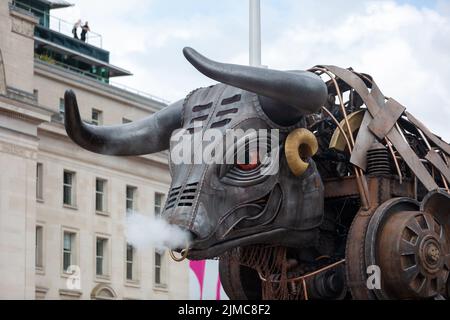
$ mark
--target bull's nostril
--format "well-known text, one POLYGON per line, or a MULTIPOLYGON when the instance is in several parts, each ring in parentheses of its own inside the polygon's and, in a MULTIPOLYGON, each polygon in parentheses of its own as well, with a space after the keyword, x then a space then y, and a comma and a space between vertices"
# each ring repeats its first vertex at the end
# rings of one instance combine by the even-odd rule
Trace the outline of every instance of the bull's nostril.
POLYGON ((173 248, 174 251, 179 253, 186 249, 191 247, 193 242, 194 242, 199 238, 197 234, 185 228, 180 228, 184 234, 184 238, 186 239, 186 243, 187 244, 178 246, 175 248, 173 248))
MULTIPOLYGON (((193 231, 186 228, 181 228, 181 230, 185 233, 185 237, 186 237, 188 243, 191 243, 197 240, 198 239, 198 235, 194 232, 193 231)), ((183 247, 182 249, 184 249, 183 247)))
POLYGON ((197 240, 198 239, 198 235, 195 233, 191 231, 189 231, 190 237, 189 235, 190 242, 193 242, 197 240))

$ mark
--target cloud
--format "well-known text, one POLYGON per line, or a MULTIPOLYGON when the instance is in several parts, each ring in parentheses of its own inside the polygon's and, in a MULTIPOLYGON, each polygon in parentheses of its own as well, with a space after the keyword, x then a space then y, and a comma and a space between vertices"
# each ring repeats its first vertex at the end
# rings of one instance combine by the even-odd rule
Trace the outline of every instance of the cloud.
MULTIPOLYGON (((263 31, 263 63, 277 69, 306 69, 318 64, 332 64, 371 74, 385 94, 398 100, 439 135, 450 141, 450 133, 447 128, 450 111, 447 83, 450 83, 450 65, 447 61, 450 50, 450 6, 448 1, 438 0, 434 7, 425 2, 421 6, 410 4, 406 1, 332 1, 262 0, 263 31)), ((234 0, 220 2, 203 0, 191 1, 164 1, 158 0, 108 1, 74 0, 77 7, 57 12, 72 21, 80 18, 89 20, 93 30, 102 34, 105 48, 111 51, 112 63, 132 71, 135 76, 116 80, 128 85, 174 101, 181 99, 192 89, 214 83, 194 70, 185 60, 181 53, 183 46, 192 46, 213 59, 236 63, 247 64, 248 40, 248 1, 234 0)))
POLYGON ((279 38, 266 49, 267 64, 281 69, 306 68, 312 64, 332 64, 344 67, 352 67, 356 70, 371 74, 385 94, 398 100, 436 132, 449 140, 450 134, 447 129, 450 112, 447 84, 450 80, 450 67, 447 62, 450 45, 450 39, 446 35, 450 34, 450 19, 429 8, 418 8, 407 4, 399 5, 392 1, 385 2, 367 2, 361 12, 350 13, 341 21, 335 22, 331 20, 326 24, 306 25, 299 24, 296 28, 282 32, 279 38))

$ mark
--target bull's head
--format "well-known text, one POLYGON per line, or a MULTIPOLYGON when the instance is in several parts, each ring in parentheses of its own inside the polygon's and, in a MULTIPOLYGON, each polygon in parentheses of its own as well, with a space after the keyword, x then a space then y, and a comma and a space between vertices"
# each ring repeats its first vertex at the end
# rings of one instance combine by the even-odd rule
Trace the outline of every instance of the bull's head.
MULTIPOLYGON (((323 189, 321 180, 313 161, 309 159, 306 171, 288 165, 290 158, 298 156, 298 148, 305 136, 300 136, 292 142, 292 132, 301 127, 303 116, 318 111, 327 99, 327 90, 323 81, 313 73, 299 71, 285 72, 268 69, 219 63, 209 60, 190 48, 184 48, 184 55, 194 67, 209 78, 219 81, 219 85, 195 91, 185 99, 169 106, 143 120, 118 126, 102 127, 93 126, 81 121, 75 96, 72 91, 66 92, 65 100, 66 106, 65 120, 67 133, 78 145, 93 152, 109 155, 128 156, 149 154, 169 149, 172 135, 179 129, 194 130, 193 123, 202 122, 201 131, 213 128, 221 131, 225 140, 227 129, 279 129, 280 139, 276 146, 271 146, 271 153, 285 149, 286 139, 293 147, 296 155, 292 155, 292 146, 285 152, 279 152, 279 159, 272 157, 267 164, 259 159, 247 164, 221 164, 215 163, 175 164, 171 157, 170 169, 173 180, 163 215, 168 222, 191 232, 193 239, 189 253, 191 260, 216 257, 233 247, 254 244, 273 244, 297 247, 310 245, 316 238, 316 228, 321 223, 323 212, 323 189), (279 161, 279 170, 271 174, 262 175, 263 169, 273 165, 270 161, 279 161)), ((233 146, 233 152, 240 147, 233 146)), ((247 142, 240 146, 246 148, 247 142)))

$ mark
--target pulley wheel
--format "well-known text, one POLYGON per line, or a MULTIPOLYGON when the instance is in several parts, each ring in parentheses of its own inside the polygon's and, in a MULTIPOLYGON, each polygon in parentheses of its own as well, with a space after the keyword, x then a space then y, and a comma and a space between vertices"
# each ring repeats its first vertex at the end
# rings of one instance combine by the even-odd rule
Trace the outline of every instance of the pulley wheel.
POLYGON ((224 291, 231 300, 261 300, 262 296, 262 292, 261 281, 256 271, 250 268, 243 266, 233 259, 232 259, 225 255, 225 256, 220 257, 219 264, 219 274, 224 291))
POLYGON ((386 218, 398 212, 414 210, 419 210, 419 203, 413 199, 407 198, 395 198, 387 201, 375 209, 371 209, 367 211, 362 210, 355 216, 347 238, 346 255, 346 273, 347 285, 354 300, 374 300, 383 299, 382 290, 373 290, 367 286, 368 276, 368 267, 373 266, 380 266, 375 260, 374 253, 378 252, 374 245, 376 242, 378 231, 386 218))
POLYGON ((381 227, 377 243, 377 257, 382 273, 383 284, 382 289, 387 298, 402 299, 426 299, 435 297, 440 294, 445 294, 449 272, 446 262, 449 250, 446 231, 444 225, 429 213, 417 211, 406 211, 392 214, 381 227))

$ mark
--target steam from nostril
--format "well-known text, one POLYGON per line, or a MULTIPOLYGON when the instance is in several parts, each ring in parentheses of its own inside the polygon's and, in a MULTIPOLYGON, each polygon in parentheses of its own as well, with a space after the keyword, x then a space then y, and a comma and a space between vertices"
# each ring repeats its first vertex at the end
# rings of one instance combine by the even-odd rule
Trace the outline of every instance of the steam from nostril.
POLYGON ((138 249, 148 250, 153 247, 160 252, 167 250, 175 250, 180 248, 184 248, 192 242, 194 236, 188 231, 182 229, 177 226, 169 224, 168 222, 161 218, 150 217, 136 212, 127 213, 126 224, 126 234, 127 242, 138 249))

